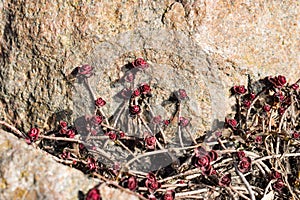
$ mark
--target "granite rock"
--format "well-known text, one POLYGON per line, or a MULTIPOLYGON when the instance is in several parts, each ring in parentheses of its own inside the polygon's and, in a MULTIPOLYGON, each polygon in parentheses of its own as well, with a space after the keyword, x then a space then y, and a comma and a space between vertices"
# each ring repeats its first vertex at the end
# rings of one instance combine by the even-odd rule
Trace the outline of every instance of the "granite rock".
MULTIPOLYGON (((97 185, 98 181, 88 177, 81 172, 73 168, 58 163, 50 156, 40 150, 36 149, 15 137, 12 133, 0 130, 0 199, 5 200, 32 199, 30 200, 47 199, 60 199, 64 200, 79 199, 80 194, 86 193, 91 188, 97 185)), ((138 199, 137 197, 130 195, 125 192, 117 190, 106 185, 102 184, 100 187, 101 194, 103 199, 111 199, 117 195, 123 197, 119 199, 138 199)))
POLYGON ((108 102, 104 112, 112 114, 120 102, 114 97, 123 86, 119 80, 124 74, 121 67, 139 57, 144 57, 150 64, 152 68, 142 75, 140 81, 151 82, 155 88, 153 93, 162 96, 153 99, 154 108, 159 114, 168 115, 168 110, 161 109, 161 101, 177 88, 186 88, 191 100, 185 110, 192 118, 196 134, 203 134, 205 130, 217 128, 216 120, 222 121, 225 115, 231 111, 232 99, 228 98, 231 85, 247 84, 247 75, 251 76, 253 80, 272 75, 284 74, 291 84, 300 78, 299 10, 300 5, 299 1, 265 1, 261 0, 249 1, 240 0, 234 1, 227 0, 209 1, 200 0, 124 1, 119 0, 103 1, 80 1, 74 0, 66 2, 61 0, 26 2, 19 0, 0 1, 0 46, 1 50, 0 69, 0 118, 24 131, 34 126, 47 130, 53 129, 58 120, 62 119, 72 122, 78 115, 91 112, 93 101, 86 88, 70 75, 74 68, 83 64, 90 64, 95 67, 95 74, 89 81, 96 95, 106 97, 108 102))
MULTIPOLYGON (((154 64, 164 62, 170 66, 179 66, 178 62, 167 58, 173 56, 173 49, 180 55, 182 50, 195 52, 195 48, 207 56, 196 58, 201 62, 209 61, 208 67, 215 70, 214 76, 218 77, 210 82, 221 81, 224 87, 220 95, 225 95, 222 103, 227 102, 228 87, 234 84, 246 84, 246 74, 250 74, 256 78, 279 73, 287 76, 292 83, 299 77, 299 25, 298 19, 299 3, 292 1, 278 1, 266 2, 258 0, 254 1, 205 1, 199 0, 167 1, 125 1, 115 0, 108 2, 86 1, 74 1, 66 2, 57 0, 49 2, 2 1, 0 5, 1 19, 1 63, 0 110, 2 117, 7 121, 26 131, 32 126, 37 126, 43 129, 51 129, 56 118, 67 118, 71 120, 69 115, 74 108, 74 93, 72 80, 67 79, 74 68, 84 63, 96 64, 97 69, 105 68, 104 64, 110 64, 113 76, 118 76, 121 65, 137 56, 144 56, 154 64), (145 34, 134 34, 140 30, 159 32, 165 30, 167 34, 146 39, 154 39, 153 44, 144 46, 142 42, 150 42, 143 38, 145 34), (107 60, 95 54, 103 45, 119 46, 117 57, 113 51, 106 55, 111 59, 107 60), (174 37, 181 34, 185 36, 193 46, 184 47, 184 41, 178 41, 171 44, 167 37, 174 37), (138 41, 140 42, 135 49, 125 48, 138 41), (162 50, 171 49, 164 54, 165 59, 158 57, 162 50), (153 48, 160 51, 155 52, 157 59, 150 55, 153 48), (130 39, 121 40, 127 36, 135 37, 130 39)), ((199 102, 208 100, 208 104, 214 104, 212 92, 210 96, 202 95, 205 99, 197 99, 200 108, 207 113, 211 112, 211 106, 206 105, 202 108, 199 102)), ((209 117, 202 117, 204 121, 202 127, 209 128, 215 116, 212 111, 209 117)), ((210 86, 204 84, 201 90, 208 91, 210 86)), ((198 64, 195 68, 202 70, 208 68, 198 64)), ((99 80, 98 85, 110 83, 99 80)), ((184 65, 189 69, 188 63, 184 65)), ((202 73, 202 77, 207 75, 202 73)))

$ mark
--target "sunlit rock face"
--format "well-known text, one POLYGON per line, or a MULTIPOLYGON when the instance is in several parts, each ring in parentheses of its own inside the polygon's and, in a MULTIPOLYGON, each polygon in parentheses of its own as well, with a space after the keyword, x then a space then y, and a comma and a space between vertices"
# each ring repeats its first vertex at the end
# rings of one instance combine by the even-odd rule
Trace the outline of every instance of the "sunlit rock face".
MULTIPOLYGON (((27 131, 33 125, 45 129, 53 128, 55 121, 62 118, 70 118, 77 103, 74 99, 74 80, 69 76, 73 69, 82 64, 90 63, 96 65, 96 75, 101 73, 101 68, 108 68, 108 74, 101 81, 102 76, 95 76, 94 84, 98 81, 108 85, 113 78, 119 76, 121 66, 128 61, 136 57, 144 57, 155 66, 165 65, 169 73, 178 68, 195 71, 196 76, 203 76, 197 79, 194 75, 184 77, 187 82, 198 80, 196 84, 199 91, 211 93, 194 99, 199 103, 198 107, 207 114, 203 116, 201 128, 210 128, 212 118, 221 117, 214 114, 214 105, 219 97, 212 97, 211 86, 208 82, 221 82, 225 89, 221 95, 225 94, 222 104, 226 99, 227 87, 236 83, 243 84, 247 82, 246 74, 258 77, 275 74, 284 74, 293 83, 299 76, 299 25, 297 19, 297 12, 300 4, 289 2, 265 2, 261 1, 247 2, 237 1, 233 2, 225 1, 218 1, 210 2, 199 0, 193 1, 187 0, 178 2, 172 1, 120 1, 116 0, 104 3, 93 1, 82 3, 75 1, 67 3, 60 1, 26 3, 19 1, 10 2, 6 1, 0 3, 1 15, 0 31, 1 37, 1 58, 0 110, 2 118, 14 124, 19 128, 27 131), (104 53, 99 52, 101 48, 105 50, 105 43, 108 51, 104 58, 104 53), (215 70, 209 76, 205 73, 211 69, 215 70), (199 102, 208 102, 204 106, 199 102)), ((102 88, 97 88, 97 93, 103 93, 102 88)), ((174 83, 169 80, 169 86, 174 83)))
POLYGON ((115 96, 123 86, 119 80, 124 74, 121 67, 140 57, 144 58, 151 66, 142 74, 139 81, 149 83, 153 88, 153 98, 154 110, 160 115, 167 115, 173 111, 162 106, 162 102, 174 91, 181 88, 185 88, 190 99, 182 113, 191 117, 194 133, 201 136, 205 130, 217 128, 231 108, 229 97, 229 89, 234 85, 247 85, 249 76, 254 80, 271 75, 284 75, 290 84, 300 79, 299 28, 298 12, 300 4, 289 1, 271 1, 267 2, 258 0, 249 2, 220 0, 216 1, 193 0, 171 1, 128 1, 114 0, 107 2, 89 1, 85 2, 73 1, 67 2, 56 0, 44 2, 0 1, 0 45, 1 49, 0 70, 0 118, 24 131, 28 131, 30 127, 38 127, 43 130, 52 130, 61 119, 70 123, 81 114, 90 113, 93 105, 93 98, 82 83, 71 73, 75 68, 83 64, 91 64, 94 68, 94 75, 89 78, 90 84, 96 95, 106 98, 107 104, 103 111, 112 115, 119 103, 115 96))

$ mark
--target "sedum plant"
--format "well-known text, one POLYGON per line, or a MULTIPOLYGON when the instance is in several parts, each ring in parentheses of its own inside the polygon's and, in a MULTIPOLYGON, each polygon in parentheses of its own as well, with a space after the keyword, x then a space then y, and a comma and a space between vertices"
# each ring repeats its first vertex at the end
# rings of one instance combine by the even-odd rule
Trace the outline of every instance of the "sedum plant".
POLYGON ((163 200, 184 199, 299 199, 300 171, 300 99, 299 80, 295 83, 289 84, 284 76, 280 75, 274 77, 270 76, 253 83, 249 80, 247 86, 241 85, 236 85, 231 88, 232 98, 235 103, 233 110, 224 121, 224 127, 214 130, 209 130, 213 135, 212 140, 205 140, 205 136, 196 136, 192 131, 192 127, 189 116, 182 116, 182 111, 189 100, 188 92, 182 88, 172 92, 166 100, 174 109, 172 116, 163 116, 156 114, 151 105, 152 91, 152 83, 138 82, 138 77, 151 67, 144 59, 139 58, 124 66, 124 75, 121 80, 125 87, 116 95, 122 102, 113 115, 109 115, 103 111, 109 99, 97 96, 90 86, 88 80, 93 74, 93 67, 89 65, 83 65, 75 68, 72 74, 77 77, 80 83, 85 84, 93 97, 94 110, 92 114, 79 116, 74 122, 58 121, 56 129, 48 132, 41 132, 38 128, 34 127, 25 134, 2 122, 28 143, 44 150, 57 161, 76 168, 94 177, 99 183, 88 191, 84 198, 88 200, 98 200, 102 198, 98 187, 102 184, 107 184, 137 196, 141 199, 159 199, 163 200))

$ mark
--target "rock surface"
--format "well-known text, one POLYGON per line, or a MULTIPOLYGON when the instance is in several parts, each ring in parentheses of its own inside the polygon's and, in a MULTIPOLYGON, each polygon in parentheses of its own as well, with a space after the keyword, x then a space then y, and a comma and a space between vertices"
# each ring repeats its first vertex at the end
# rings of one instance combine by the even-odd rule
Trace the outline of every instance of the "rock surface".
MULTIPOLYGON (((300 78, 300 30, 299 17, 300 3, 296 1, 244 1, 240 0, 234 1, 225 0, 211 1, 199 0, 127 1, 115 0, 99 2, 95 1, 64 1, 58 0, 25 2, 20 0, 14 1, 0 1, 0 46, 1 50, 0 69, 0 115, 2 119, 24 131, 34 126, 47 130, 52 129, 58 119, 64 119, 70 122, 79 114, 89 112, 93 101, 83 86, 69 77, 75 67, 87 63, 95 66, 95 75, 91 79, 91 84, 97 95, 107 97, 108 104, 105 111, 111 114, 119 103, 115 101, 115 94, 122 86, 111 87, 123 74, 121 67, 138 57, 144 57, 151 65, 151 70, 146 73, 146 79, 163 90, 155 89, 156 94, 169 93, 180 87, 186 88, 192 100, 186 111, 191 115, 196 132, 202 134, 206 129, 216 128, 215 119, 222 120, 230 109, 229 88, 235 84, 247 84, 247 74, 251 75, 254 80, 269 75, 285 75, 291 84, 300 78)), ((168 112, 160 109, 161 99, 154 101, 158 112, 168 112)))
MULTIPOLYGON (((2 1, 0 5, 1 19, 0 27, 1 41, 1 61, 0 111, 2 116, 5 120, 14 124, 19 128, 26 131, 32 126, 37 126, 44 129, 50 129, 57 114, 68 116, 68 111, 73 110, 78 106, 72 95, 71 81, 67 78, 73 68, 84 63, 90 63, 95 64, 99 74, 101 68, 110 68, 110 78, 117 77, 120 72, 120 66, 138 56, 142 56, 154 64, 159 66, 163 64, 173 68, 183 63, 186 68, 192 67, 185 63, 192 55, 182 55, 181 51, 192 51, 199 50, 204 56, 192 58, 198 62, 193 67, 200 71, 203 83, 220 81, 225 86, 219 89, 221 95, 228 94, 228 87, 234 84, 245 84, 247 80, 245 74, 251 74, 256 77, 281 73, 287 76, 290 81, 296 81, 300 74, 299 65, 299 2, 289 1, 275 1, 267 2, 258 0, 254 1, 224 1, 185 0, 177 2, 172 0, 160 1, 125 1, 115 0, 107 2, 88 1, 84 2, 78 1, 65 2, 58 0, 49 2, 2 1), (104 59, 98 50, 105 47, 116 47, 118 51, 109 51, 104 59), (150 33, 164 31, 169 34, 158 35, 149 38, 150 33), (209 71, 215 69, 214 77, 206 76, 205 70, 209 71), (184 36, 188 41, 194 45, 185 47, 185 41, 181 41, 184 36), (175 38, 179 35, 183 35, 173 42, 169 39, 170 35, 175 38), (168 58, 174 56, 174 49, 179 58, 176 60, 168 58), (140 30, 144 30, 144 34, 135 34, 140 30), (201 65, 207 61, 206 66, 201 65)), ((215 92, 210 92, 210 96, 202 95, 203 99, 198 99, 199 107, 211 116, 203 116, 203 127, 209 128, 213 118, 220 117, 211 110, 215 92), (208 105, 200 105, 205 100, 208 105)), ((96 85, 109 84, 107 79, 103 80, 98 78, 96 85)), ((209 92, 210 85, 202 85, 200 90, 209 92)), ((99 94, 103 93, 102 89, 97 89, 99 94)), ((170 77, 169 73, 163 76, 170 77)))
MULTIPOLYGON (((0 200, 9 200, 28 199, 32 200, 47 199, 58 199, 65 200, 78 199, 80 191, 84 193, 97 184, 97 181, 90 179, 80 171, 58 163, 41 151, 36 149, 22 141, 19 140, 11 133, 1 130, 0 131, 0 200)), ((112 199, 117 199, 116 197, 120 197, 119 199, 138 199, 138 198, 121 191, 114 189, 102 184, 100 187, 102 198, 107 200, 112 199)))

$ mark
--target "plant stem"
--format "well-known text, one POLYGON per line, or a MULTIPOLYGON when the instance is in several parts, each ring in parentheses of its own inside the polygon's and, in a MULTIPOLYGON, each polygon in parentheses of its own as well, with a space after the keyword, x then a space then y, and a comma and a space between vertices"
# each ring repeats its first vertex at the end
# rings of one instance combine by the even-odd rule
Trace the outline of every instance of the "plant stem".
POLYGON ((222 148, 226 150, 227 148, 226 147, 222 142, 220 138, 217 139, 219 144, 220 144, 222 148))
POLYGON ((240 106, 241 100, 240 95, 236 95, 236 103, 237 107, 238 121, 238 129, 242 129, 241 118, 241 104, 240 106))
POLYGON ((14 133, 20 137, 25 139, 29 137, 24 133, 20 131, 15 127, 11 125, 4 121, 0 121, 0 125, 2 125, 8 128, 12 131, 14 132, 12 133, 14 133))
POLYGON ((134 157, 136 157, 134 153, 126 146, 119 140, 117 141, 118 143, 119 144, 126 150, 134 157))
POLYGON ((147 124, 145 120, 142 116, 138 116, 139 120, 140 119, 142 123, 151 134, 153 137, 154 135, 152 131, 148 125, 147 124))
POLYGON ((202 171, 198 168, 194 168, 196 169, 193 169, 186 171, 182 173, 177 174, 166 178, 158 181, 159 182, 163 182, 174 179, 175 178, 176 178, 189 175, 201 172, 202 171))
POLYGON ((99 174, 95 172, 94 171, 93 175, 102 180, 106 183, 105 184, 114 186, 115 187, 125 192, 138 197, 139 198, 143 200, 147 200, 146 198, 141 195, 138 194, 130 190, 126 189, 122 187, 116 182, 110 180, 99 174))
POLYGON ((145 177, 146 177, 148 173, 143 172, 139 171, 132 170, 128 170, 129 175, 130 174, 139 175, 145 177))
MULTIPOLYGON (((280 141, 280 137, 281 136, 277 135, 276 142, 276 149, 275 153, 278 154, 279 154, 280 141)), ((277 169, 278 165, 277 160, 275 162, 275 169, 277 169)))
POLYGON ((178 104, 178 134, 181 147, 185 147, 184 146, 182 139, 182 135, 180 122, 181 114, 181 106, 179 101, 178 104))
POLYGON ((93 100, 93 102, 96 100, 96 96, 93 91, 89 83, 88 78, 86 78, 85 77, 84 82, 86 85, 89 91, 91 96, 92 96, 93 100))
POLYGON ((109 136, 104 135, 102 136, 90 136, 89 139, 99 140, 108 139, 109 139, 109 136))
POLYGON ((267 90, 269 88, 266 88, 264 89, 258 93, 254 99, 251 103, 249 109, 247 110, 246 117, 246 122, 245 120, 246 124, 245 122, 246 126, 246 130, 248 128, 247 124, 250 114, 251 110, 253 107, 255 103, 258 99, 260 95, 261 94, 267 90))
POLYGON ((161 150, 158 150, 150 152, 147 152, 143 154, 141 154, 128 161, 125 165, 126 168, 129 168, 129 165, 135 161, 136 160, 146 156, 154 155, 164 153, 168 153, 169 150, 165 149, 161 150))
MULTIPOLYGON (((158 126, 160 131, 161 132, 164 144, 166 144, 166 137, 164 132, 162 128, 160 127, 162 126, 158 126)), ((152 115, 152 117, 155 117, 155 115, 151 107, 146 100, 142 101, 146 104, 144 105, 147 105, 148 109, 149 107, 150 112, 152 115)))
POLYGON ((249 198, 234 188, 235 187, 230 186, 230 189, 237 194, 247 200, 251 200, 249 198))
POLYGON ((102 116, 104 117, 106 124, 110 126, 108 119, 105 115, 102 109, 103 108, 99 108, 99 110, 102 116))
POLYGON ((250 184, 249 183, 246 179, 244 175, 239 171, 237 166, 236 164, 234 165, 236 173, 238 174, 245 185, 249 193, 251 200, 255 200, 256 199, 253 191, 251 188, 250 184))
POLYGON ((50 136, 40 135, 37 137, 44 139, 46 139, 60 141, 73 142, 83 144, 85 144, 85 142, 81 140, 71 138, 61 137, 56 137, 50 136))
POLYGON ((272 108, 270 112, 269 122, 268 131, 271 132, 272 128, 272 120, 273 114, 274 112, 272 108))
POLYGON ((118 120, 120 117, 121 113, 125 110, 125 107, 126 105, 124 100, 122 107, 121 106, 120 110, 117 115, 114 122, 113 127, 116 127, 118 120))
POLYGON ((300 156, 300 153, 291 153, 287 154, 283 154, 285 155, 279 154, 268 156, 267 156, 257 159, 252 162, 253 164, 257 162, 269 159, 283 157, 289 157, 296 156, 294 157, 300 156))
POLYGON ((185 197, 186 198, 190 196, 190 195, 194 195, 202 193, 206 192, 205 193, 209 192, 208 191, 208 190, 207 188, 203 188, 203 189, 196 190, 185 192, 177 193, 175 194, 175 198, 181 198, 185 197))
POLYGON ((101 126, 102 126, 111 130, 115 131, 120 132, 121 130, 113 127, 109 125, 102 123, 101 122, 101 126))
POLYGON ((192 134, 188 128, 185 128, 185 129, 188 133, 194 144, 196 145, 197 143, 195 139, 192 134))
POLYGON ((265 189, 264 196, 266 196, 269 189, 270 187, 271 189, 272 184, 277 180, 271 180, 268 184, 266 188, 265 189))

